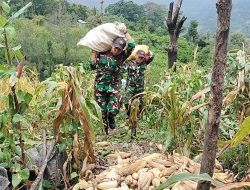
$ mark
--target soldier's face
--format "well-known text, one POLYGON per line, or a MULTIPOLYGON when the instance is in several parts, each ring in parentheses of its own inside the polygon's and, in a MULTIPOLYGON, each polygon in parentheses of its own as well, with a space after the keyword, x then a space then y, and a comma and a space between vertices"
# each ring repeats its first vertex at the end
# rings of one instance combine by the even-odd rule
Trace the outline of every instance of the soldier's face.
POLYGON ((140 63, 144 62, 145 58, 137 55, 136 53, 135 57, 135 61, 140 64, 140 63))
POLYGON ((123 50, 119 48, 114 46, 115 45, 112 45, 111 52, 113 55, 114 56, 115 56, 119 55, 122 51, 123 50))

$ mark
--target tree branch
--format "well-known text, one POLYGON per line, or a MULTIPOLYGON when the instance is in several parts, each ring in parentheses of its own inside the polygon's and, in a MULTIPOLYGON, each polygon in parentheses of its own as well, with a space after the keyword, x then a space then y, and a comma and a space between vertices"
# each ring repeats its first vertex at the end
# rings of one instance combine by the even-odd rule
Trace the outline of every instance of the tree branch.
POLYGON ((188 17, 185 17, 183 16, 179 23, 178 23, 176 31, 177 38, 178 38, 181 31, 181 29, 183 25, 187 18, 188 17))
POLYGON ((171 2, 169 6, 168 16, 168 20, 172 21, 170 20, 172 20, 173 8, 174 2, 171 2))
POLYGON ((175 26, 176 26, 178 19, 179 14, 182 2, 182 0, 178 0, 176 4, 176 6, 172 21, 174 25, 175 26))
POLYGON ((55 144, 55 140, 53 140, 51 145, 50 146, 47 154, 44 160, 43 164, 40 169, 39 173, 36 179, 32 184, 30 188, 30 190, 35 190, 38 185, 40 181, 43 177, 44 172, 48 162, 50 160, 50 156, 54 148, 56 143, 55 144))

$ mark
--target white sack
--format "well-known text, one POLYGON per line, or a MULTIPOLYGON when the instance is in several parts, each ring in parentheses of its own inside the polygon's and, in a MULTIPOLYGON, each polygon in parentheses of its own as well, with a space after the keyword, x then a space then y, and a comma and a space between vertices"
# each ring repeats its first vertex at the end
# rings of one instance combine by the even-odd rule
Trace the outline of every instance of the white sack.
POLYGON ((83 48, 85 47, 89 48, 98 52, 103 52, 109 50, 111 47, 113 40, 118 37, 124 37, 124 33, 126 30, 126 26, 122 23, 105 23, 107 24, 103 24, 91 30, 77 43, 77 47, 79 48, 79 47, 83 48))

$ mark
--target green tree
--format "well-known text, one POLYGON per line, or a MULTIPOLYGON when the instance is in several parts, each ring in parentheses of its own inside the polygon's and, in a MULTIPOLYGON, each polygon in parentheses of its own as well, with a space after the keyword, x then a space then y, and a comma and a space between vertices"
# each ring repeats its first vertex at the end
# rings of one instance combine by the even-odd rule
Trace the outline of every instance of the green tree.
POLYGON ((124 17, 126 19, 131 22, 137 22, 142 18, 146 16, 145 14, 144 7, 141 5, 136 4, 131 1, 120 0, 119 2, 112 4, 109 5, 105 10, 106 15, 115 15, 124 17))
POLYGON ((198 32, 198 22, 196 20, 192 20, 190 23, 189 27, 188 28, 187 35, 186 35, 188 40, 194 43, 197 41, 199 35, 198 32))
POLYGON ((73 3, 75 4, 68 5, 67 10, 68 13, 72 15, 76 15, 78 19, 86 20, 88 16, 89 12, 89 9, 85 6, 81 4, 77 4, 73 3))
POLYGON ((233 33, 230 38, 230 48, 233 49, 242 49, 243 45, 244 43, 245 45, 246 39, 246 38, 244 34, 237 32, 235 33, 233 33))
POLYGON ((164 24, 165 16, 167 13, 167 9, 164 5, 160 5, 152 2, 148 2, 142 6, 144 6, 146 16, 149 23, 149 31, 152 32, 156 31, 159 27, 162 28, 164 28, 164 24))

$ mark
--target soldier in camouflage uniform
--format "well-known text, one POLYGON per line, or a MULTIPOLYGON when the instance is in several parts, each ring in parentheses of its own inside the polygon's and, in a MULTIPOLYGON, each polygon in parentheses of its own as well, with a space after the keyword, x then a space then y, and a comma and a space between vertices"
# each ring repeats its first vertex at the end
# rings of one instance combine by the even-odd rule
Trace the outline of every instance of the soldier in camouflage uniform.
POLYGON ((154 56, 151 50, 147 56, 143 50, 138 50, 136 53, 135 58, 134 60, 130 60, 126 65, 128 75, 127 78, 127 83, 125 91, 125 95, 123 100, 126 108, 127 109, 127 113, 128 117, 130 114, 130 110, 132 101, 136 98, 138 98, 140 102, 139 107, 139 114, 141 111, 143 106, 143 102, 142 97, 143 97, 142 93, 144 92, 144 81, 145 71, 147 67, 148 64, 153 60, 154 56))
POLYGON ((96 101, 102 110, 102 115, 105 127, 106 134, 108 134, 108 127, 114 129, 116 125, 115 122, 115 117, 119 111, 119 107, 118 103, 119 95, 118 90, 121 77, 121 70, 123 63, 131 53, 135 46, 135 42, 127 32, 125 35, 126 40, 123 38, 118 37, 118 38, 114 40, 111 50, 104 52, 96 52, 92 54, 92 59, 91 68, 97 72, 95 80, 95 97, 96 101), (124 49, 127 43, 126 51, 124 49))

